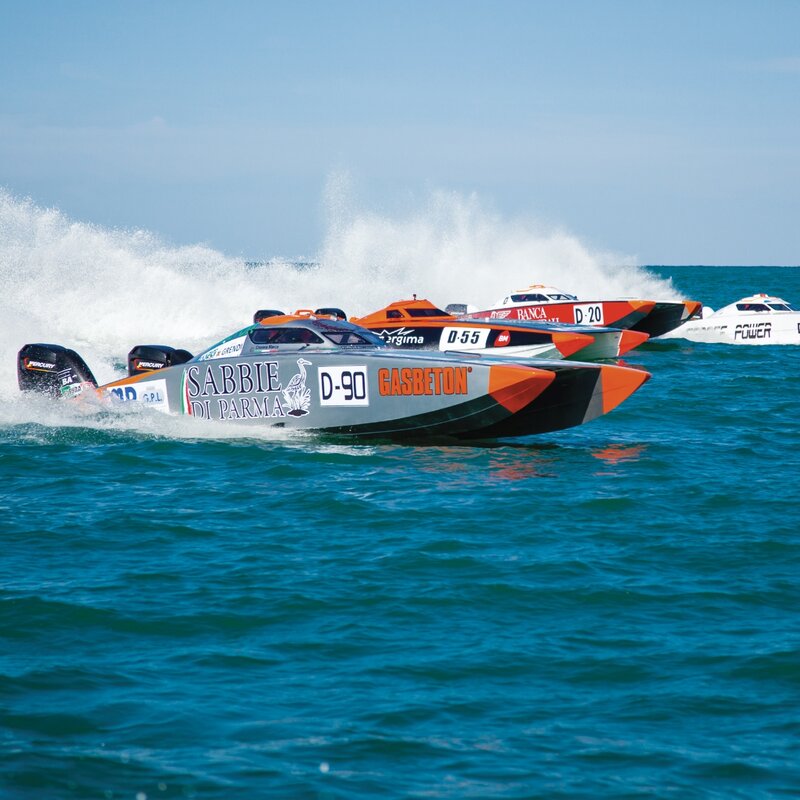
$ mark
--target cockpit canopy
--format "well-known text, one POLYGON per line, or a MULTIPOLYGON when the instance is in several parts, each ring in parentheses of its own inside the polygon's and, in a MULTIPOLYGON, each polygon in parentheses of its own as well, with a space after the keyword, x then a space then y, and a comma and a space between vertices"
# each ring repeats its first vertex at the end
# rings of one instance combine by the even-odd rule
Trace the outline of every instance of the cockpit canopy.
POLYGON ((495 305, 502 306, 531 303, 541 303, 574 302, 578 300, 576 296, 562 291, 549 286, 539 285, 533 285, 525 289, 516 291, 505 297, 495 305))
POLYGON ((744 298, 728 307, 731 311, 735 307, 736 311, 745 312, 796 312, 800 309, 778 297, 763 294, 744 298))
POLYGON ((369 331, 347 322, 330 319, 298 318, 281 321, 276 318, 273 324, 270 319, 247 327, 219 342, 199 355, 196 360, 202 361, 212 359, 251 355, 276 350, 332 349, 346 347, 386 347, 385 342, 381 338, 369 331))
POLYGON ((432 318, 447 318, 452 316, 426 300, 414 300, 404 300, 395 302, 380 310, 355 320, 357 324, 369 325, 380 324, 387 320, 395 320, 399 321, 406 320, 432 318))

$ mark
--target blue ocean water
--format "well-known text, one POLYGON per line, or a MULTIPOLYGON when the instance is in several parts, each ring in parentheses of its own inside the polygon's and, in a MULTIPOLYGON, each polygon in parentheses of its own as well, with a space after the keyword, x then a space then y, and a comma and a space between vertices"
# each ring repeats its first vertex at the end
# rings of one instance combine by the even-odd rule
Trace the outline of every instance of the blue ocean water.
MULTIPOLYGON (((3 396, 0 439, 0 796, 10 798, 388 798, 800 797, 800 589, 800 348, 708 345, 676 340, 647 344, 626 359, 651 371, 653 379, 612 414, 576 429, 533 438, 460 446, 347 443, 315 436, 272 438, 108 418, 63 417, 47 403, 29 414, 12 394, 3 396)), ((800 302, 800 268, 659 267, 685 295, 717 307, 752 292, 766 290, 800 302)))

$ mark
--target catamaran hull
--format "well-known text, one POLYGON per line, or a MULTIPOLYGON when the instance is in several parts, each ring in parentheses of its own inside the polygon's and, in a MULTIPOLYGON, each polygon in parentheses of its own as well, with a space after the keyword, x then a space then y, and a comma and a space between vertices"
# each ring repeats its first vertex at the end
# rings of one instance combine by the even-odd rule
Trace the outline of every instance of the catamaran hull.
POLYGON ((547 432, 580 424, 608 411, 636 390, 650 376, 646 372, 623 367, 538 360, 518 363, 503 359, 449 358, 447 354, 421 354, 405 351, 374 350, 357 353, 322 352, 266 355, 252 358, 220 358, 205 362, 196 361, 117 381, 97 389, 100 395, 118 403, 139 403, 166 413, 187 415, 203 420, 357 436, 415 438, 437 436, 472 438, 519 436, 547 432), (614 378, 619 401, 610 402, 607 375, 614 378))

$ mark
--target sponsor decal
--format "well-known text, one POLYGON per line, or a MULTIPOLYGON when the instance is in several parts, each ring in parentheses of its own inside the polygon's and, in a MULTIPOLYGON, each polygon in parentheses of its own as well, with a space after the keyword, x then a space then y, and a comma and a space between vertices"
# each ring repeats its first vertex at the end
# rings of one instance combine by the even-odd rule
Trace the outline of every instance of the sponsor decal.
POLYGON ((87 383, 72 383, 74 384, 63 385, 60 389, 60 394, 62 398, 70 399, 82 394, 86 387, 91 387, 91 384, 87 383))
POLYGON ((529 321, 544 321, 548 319, 545 307, 541 306, 529 306, 527 307, 519 307, 514 309, 517 319, 529 321))
POLYGON ((771 331, 772 323, 768 321, 762 322, 736 324, 734 332, 734 341, 738 338, 742 340, 748 340, 767 339, 771 338, 771 331))
POLYGON ((134 384, 119 386, 108 389, 107 393, 113 400, 127 402, 131 401, 139 402, 166 412, 169 410, 168 403, 166 383, 164 379, 149 381, 134 384))
POLYGON ((490 318, 495 319, 504 319, 508 318, 510 314, 510 310, 498 310, 491 312, 490 318))
POLYGON ((574 306, 574 324, 600 325, 604 324, 603 304, 598 303, 596 304, 582 304, 574 306))
POLYGON ((503 347, 508 346, 511 340, 511 336, 509 331, 501 331, 495 340, 494 345, 496 347, 503 347))
POLYGON ((311 393, 306 384, 306 367, 312 364, 305 359, 297 359, 298 370, 285 387, 279 379, 279 363, 275 361, 244 361, 234 364, 193 364, 184 370, 182 392, 183 412, 198 418, 232 420, 303 416, 310 412, 311 393))
POLYGON ((55 369, 56 365, 55 363, 46 362, 24 358, 24 367, 29 370, 44 371, 51 371, 55 369))
POLYGON ((163 368, 165 366, 162 362, 143 361, 145 360, 133 359, 132 365, 134 369, 155 370, 163 368))
POLYGON ((380 332, 376 332, 383 340, 392 345, 399 347, 407 345, 424 345, 424 337, 414 329, 408 329, 403 327, 398 329, 384 329, 380 332))
POLYGON ((472 371, 471 367, 417 367, 413 368, 382 368, 378 370, 378 388, 380 396, 464 395, 468 394, 468 374, 472 371))
POLYGON ((449 349, 454 350, 484 348, 490 331, 489 327, 479 329, 459 327, 448 327, 443 328, 440 338, 439 347, 443 350, 449 349))
POLYGON ((320 406, 369 406, 369 398, 368 375, 366 366, 354 366, 320 367, 318 371, 320 406))
POLYGON ((242 336, 237 338, 223 342, 200 356, 198 360, 203 361, 219 359, 238 356, 241 352, 246 340, 246 336, 242 336))

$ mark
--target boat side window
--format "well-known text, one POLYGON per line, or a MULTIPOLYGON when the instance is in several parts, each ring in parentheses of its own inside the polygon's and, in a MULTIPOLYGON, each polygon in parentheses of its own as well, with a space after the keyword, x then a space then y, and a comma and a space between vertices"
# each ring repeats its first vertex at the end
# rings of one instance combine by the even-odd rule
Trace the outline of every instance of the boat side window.
POLYGON ((792 310, 788 304, 770 303, 769 306, 770 309, 778 311, 790 311, 792 310))
POLYGON ((437 308, 408 308, 407 312, 409 316, 418 318, 423 317, 431 317, 446 316, 447 313, 437 308))
POLYGON ((544 294, 526 293, 524 294, 516 294, 511 296, 512 302, 547 302, 548 298, 544 294))
POLYGON ((770 311, 766 304, 760 303, 740 303, 736 305, 737 310, 743 311, 762 312, 770 311))
POLYGON ((402 318, 402 314, 399 310, 394 309, 387 311, 386 316, 390 319, 395 319, 402 318))
POLYGON ((250 334, 250 339, 254 344, 265 345, 290 344, 307 344, 324 343, 324 340, 310 329, 297 327, 277 327, 275 328, 263 327, 253 330, 250 334))
POLYGON ((576 296, 561 293, 557 294, 548 295, 549 299, 553 301, 573 301, 578 300, 576 296))
MULTIPOLYGON (((375 346, 376 342, 368 339, 359 333, 345 330, 343 331, 333 331, 324 333, 326 337, 335 344, 341 346, 375 346)), ((379 344, 383 344, 382 339, 379 344)))

